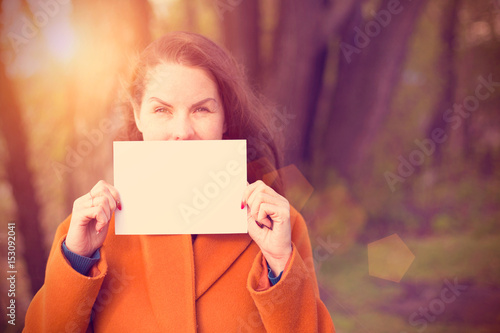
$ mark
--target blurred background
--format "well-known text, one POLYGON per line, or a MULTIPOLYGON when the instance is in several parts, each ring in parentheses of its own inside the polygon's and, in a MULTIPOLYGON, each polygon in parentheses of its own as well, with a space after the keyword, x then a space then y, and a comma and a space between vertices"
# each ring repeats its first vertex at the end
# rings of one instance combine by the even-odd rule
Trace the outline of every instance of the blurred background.
MULTIPOLYGON (((47 257, 57 225, 71 212, 73 200, 87 192, 100 178, 112 183, 112 142, 120 129, 124 86, 138 53, 150 42, 169 31, 182 30, 201 33, 227 47, 244 67, 252 86, 277 104, 270 119, 276 123, 276 138, 285 138, 283 175, 287 181, 287 196, 308 222, 321 295, 339 332, 500 332, 500 0, 265 0, 115 0, 1 1, 0 124, 0 165, 1 267, 7 267, 7 238, 9 221, 16 224, 16 326, 9 325, 5 314, 0 317, 0 331, 20 331, 30 300, 42 284, 47 257)), ((0 284, 0 305, 6 313, 8 286, 5 277, 0 284)))

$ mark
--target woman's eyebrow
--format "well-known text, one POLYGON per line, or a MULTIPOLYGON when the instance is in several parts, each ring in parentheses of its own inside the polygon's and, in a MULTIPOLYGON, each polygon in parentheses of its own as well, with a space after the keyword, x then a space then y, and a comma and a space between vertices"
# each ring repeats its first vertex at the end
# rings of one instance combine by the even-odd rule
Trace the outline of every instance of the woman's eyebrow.
POLYGON ((207 102, 208 101, 212 100, 217 103, 217 101, 213 98, 209 98, 211 97, 207 98, 206 98, 198 102, 194 103, 191 107, 192 108, 196 108, 194 107, 200 106, 207 102))
MULTIPOLYGON (((193 108, 200 106, 209 101, 212 100, 217 103, 217 101, 213 98, 209 97, 195 103, 190 107, 193 108)), ((149 101, 154 101, 164 105, 168 107, 173 108, 171 105, 160 99, 156 97, 151 97, 150 96, 149 101)))
POLYGON ((156 97, 151 97, 150 96, 149 101, 155 101, 168 107, 172 108, 172 106, 164 101, 156 97))

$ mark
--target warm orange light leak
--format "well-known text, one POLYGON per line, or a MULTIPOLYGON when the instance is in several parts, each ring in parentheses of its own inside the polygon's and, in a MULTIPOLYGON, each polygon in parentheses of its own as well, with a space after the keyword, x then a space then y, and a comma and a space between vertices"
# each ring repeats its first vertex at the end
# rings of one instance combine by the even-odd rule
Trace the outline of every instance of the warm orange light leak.
POLYGON ((28 8, 22 6, 20 1, 4 2, 2 20, 4 24, 3 37, 6 42, 3 49, 8 51, 3 55, 8 66, 8 71, 11 76, 21 76, 28 77, 40 71, 48 63, 67 64, 75 54, 76 38, 71 22, 72 5, 70 1, 62 1, 53 0, 41 2, 28 1, 28 8))

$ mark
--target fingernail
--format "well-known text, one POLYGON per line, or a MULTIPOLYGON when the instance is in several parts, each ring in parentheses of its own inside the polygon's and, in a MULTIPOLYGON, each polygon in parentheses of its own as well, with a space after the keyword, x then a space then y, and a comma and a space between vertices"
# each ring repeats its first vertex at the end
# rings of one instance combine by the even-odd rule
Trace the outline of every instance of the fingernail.
POLYGON ((244 209, 245 205, 242 201, 241 205, 241 209, 244 209))
POLYGON ((117 208, 120 210, 122 210, 121 204, 118 200, 117 204, 117 208))
POLYGON ((101 230, 98 230, 96 233, 97 236, 99 234, 101 230))

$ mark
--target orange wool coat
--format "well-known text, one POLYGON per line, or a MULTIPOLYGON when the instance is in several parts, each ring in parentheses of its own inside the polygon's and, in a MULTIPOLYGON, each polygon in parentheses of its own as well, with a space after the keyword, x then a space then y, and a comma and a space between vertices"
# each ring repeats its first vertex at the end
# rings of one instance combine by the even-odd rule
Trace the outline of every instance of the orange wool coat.
POLYGON ((332 320, 325 306, 320 299, 313 264, 311 247, 306 226, 302 216, 292 209, 291 214, 293 251, 280 281, 274 286, 270 286, 262 254, 259 248, 247 234, 215 235, 198 235, 194 243, 189 235, 161 235, 133 236, 115 235, 113 218, 110 223, 107 237, 100 251, 102 257, 91 270, 88 277, 80 274, 73 269, 65 258, 61 248, 69 227, 70 216, 58 227, 47 265, 44 285, 35 296, 30 305, 26 317, 25 332, 267 332, 334 332, 332 320))

